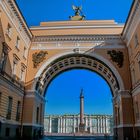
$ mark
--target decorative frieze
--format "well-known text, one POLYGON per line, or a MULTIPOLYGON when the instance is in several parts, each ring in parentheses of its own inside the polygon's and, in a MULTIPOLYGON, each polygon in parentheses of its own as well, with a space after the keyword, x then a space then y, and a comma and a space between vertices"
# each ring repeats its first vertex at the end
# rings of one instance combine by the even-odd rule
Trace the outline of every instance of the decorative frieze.
POLYGON ((34 42, 32 43, 37 42, 41 42, 56 41, 77 41, 75 42, 80 41, 101 41, 114 40, 112 41, 116 40, 120 41, 121 40, 121 36, 119 35, 64 35, 66 36, 61 35, 57 35, 55 36, 38 36, 34 37, 32 41, 34 42))

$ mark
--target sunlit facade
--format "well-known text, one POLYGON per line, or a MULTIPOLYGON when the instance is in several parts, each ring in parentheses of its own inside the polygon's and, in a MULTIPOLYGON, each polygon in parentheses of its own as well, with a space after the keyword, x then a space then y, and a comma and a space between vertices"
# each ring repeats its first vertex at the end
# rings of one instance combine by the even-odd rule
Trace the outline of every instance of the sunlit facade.
POLYGON ((100 75, 106 80, 112 91, 114 124, 114 135, 120 140, 137 138, 140 138, 140 0, 134 0, 125 25, 118 24, 113 20, 95 20, 47 22, 43 22, 38 26, 28 27, 19 8, 14 0, 0 0, 0 137, 19 137, 21 136, 30 139, 30 138, 42 135, 44 122, 45 92, 53 78, 64 71, 75 68, 85 68, 95 72, 100 75))

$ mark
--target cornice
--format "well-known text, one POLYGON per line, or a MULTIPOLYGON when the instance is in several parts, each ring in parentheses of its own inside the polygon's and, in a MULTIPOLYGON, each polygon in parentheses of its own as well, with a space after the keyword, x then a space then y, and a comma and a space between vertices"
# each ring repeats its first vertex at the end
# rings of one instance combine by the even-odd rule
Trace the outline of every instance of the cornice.
POLYGON ((20 28, 24 29, 23 30, 30 40, 31 40, 32 36, 32 34, 28 27, 24 18, 17 4, 16 5, 16 1, 12 0, 1 0, 1 4, 4 6, 5 5, 8 10, 9 8, 10 15, 12 19, 15 17, 16 17, 16 21, 17 20, 20 27, 20 28))
POLYGON ((41 42, 54 41, 100 41, 115 40, 121 40, 121 35, 64 35, 66 36, 62 35, 58 35, 54 36, 35 36, 32 40, 33 43, 37 42, 41 42))
POLYGON ((138 0, 134 0, 134 1, 131 8, 128 19, 127 18, 127 22, 123 31, 123 37, 126 42, 127 42, 127 46, 128 45, 133 35, 140 20, 140 18, 136 16, 138 15, 139 17, 140 5, 140 1, 138 0))
POLYGON ((100 29, 103 28, 122 28, 125 26, 122 24, 123 25, 119 24, 115 24, 113 25, 71 25, 67 26, 69 25, 59 26, 61 25, 57 26, 50 26, 52 27, 48 26, 42 26, 29 28, 32 30, 50 30, 65 29, 92 29, 97 28, 95 29, 100 28, 100 29))

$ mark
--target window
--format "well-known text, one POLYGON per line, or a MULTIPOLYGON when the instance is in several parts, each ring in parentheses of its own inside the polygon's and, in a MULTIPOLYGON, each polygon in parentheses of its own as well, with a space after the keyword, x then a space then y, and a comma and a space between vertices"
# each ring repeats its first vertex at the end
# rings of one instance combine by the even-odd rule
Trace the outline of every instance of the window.
POLYGON ((36 116, 36 123, 39 123, 39 107, 37 107, 37 109, 36 113, 37 111, 36 116))
POLYGON ((134 44, 136 48, 139 44, 138 36, 139 35, 135 34, 134 39, 134 44))
POLYGON ((12 26, 8 23, 7 27, 6 34, 10 39, 12 35, 12 26))
POLYGON ((19 49, 20 42, 20 38, 18 37, 17 36, 16 44, 16 48, 19 49))
POLYGON ((130 58, 131 57, 133 53, 132 52, 132 46, 130 45, 128 48, 130 58))
POLYGON ((11 97, 8 98, 8 103, 7 114, 6 118, 9 119, 11 119, 11 115, 12 109, 13 98, 11 97))
POLYGON ((4 42, 2 44, 3 49, 2 47, 2 52, 0 60, 0 68, 3 72, 5 68, 5 67, 8 54, 9 50, 9 49, 8 45, 4 42))
POLYGON ((27 58, 27 48, 25 46, 23 52, 23 57, 26 58, 27 58))
POLYGON ((17 121, 21 120, 20 119, 21 107, 21 102, 19 101, 18 100, 17 107, 16 120, 17 121))
POLYGON ((140 54, 138 54, 137 61, 139 69, 140 72, 140 54))
POLYGON ((139 104, 136 100, 135 105, 135 112, 136 118, 138 121, 139 117, 139 104))
POLYGON ((134 67, 131 71, 132 83, 134 85, 136 81, 135 76, 135 72, 134 67))
POLYGON ((25 80, 25 73, 26 67, 22 62, 21 67, 21 69, 20 80, 24 82, 25 80))
POLYGON ((21 60, 17 57, 18 56, 14 54, 13 59, 13 66, 12 70, 14 77, 16 74, 18 61, 21 60))
POLYGON ((14 60, 13 62, 13 75, 16 75, 16 72, 17 64, 14 60))
POLYGON ((10 136, 10 128, 6 128, 5 132, 5 136, 8 137, 10 136))
POLYGON ((1 115, 1 105, 2 97, 2 93, 0 91, 0 117, 1 115))

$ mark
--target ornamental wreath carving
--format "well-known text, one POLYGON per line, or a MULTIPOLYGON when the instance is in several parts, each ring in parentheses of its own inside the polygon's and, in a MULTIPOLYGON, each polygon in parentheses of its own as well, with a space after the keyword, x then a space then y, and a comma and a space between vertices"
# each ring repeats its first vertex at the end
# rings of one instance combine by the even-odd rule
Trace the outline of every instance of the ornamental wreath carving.
POLYGON ((48 52, 46 51, 39 51, 41 52, 36 52, 32 55, 33 67, 36 68, 38 67, 36 66, 40 65, 38 64, 44 61, 46 56, 47 53, 48 55, 48 52))
POLYGON ((124 56, 123 52, 114 50, 111 50, 107 51, 107 54, 109 54, 111 58, 112 61, 116 63, 117 63, 118 67, 121 68, 123 66, 124 56))

